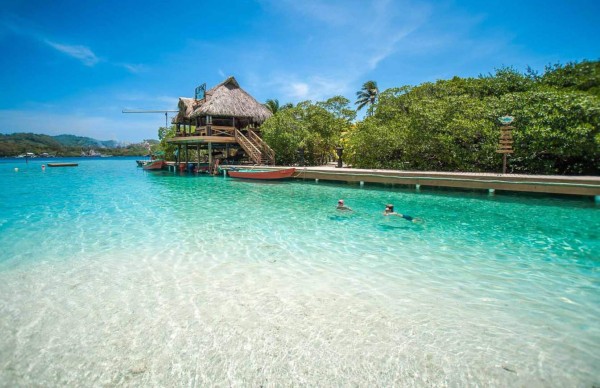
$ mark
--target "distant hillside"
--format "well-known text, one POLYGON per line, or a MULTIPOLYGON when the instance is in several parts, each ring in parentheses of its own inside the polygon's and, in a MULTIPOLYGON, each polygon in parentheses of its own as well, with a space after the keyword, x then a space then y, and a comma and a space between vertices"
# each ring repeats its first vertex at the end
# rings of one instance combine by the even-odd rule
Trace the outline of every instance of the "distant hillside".
MULTIPOLYGON (((87 137, 83 137, 72 135, 64 135, 52 136, 40 134, 28 133, 16 133, 12 134, 0 134, 0 157, 5 157, 14 156, 28 152, 32 152, 38 154, 45 152, 57 156, 79 156, 82 151, 88 151, 91 149, 99 150, 103 153, 117 155, 142 155, 147 153, 146 144, 142 143, 128 145, 124 146, 113 140, 103 141, 87 137)), ((154 140, 146 141, 151 144, 158 142, 154 140)))
POLYGON ((108 148, 114 148, 120 146, 121 144, 115 140, 111 140, 103 141, 87 137, 82 137, 73 135, 63 134, 64 135, 52 136, 52 137, 63 145, 70 147, 74 146, 85 147, 108 148))

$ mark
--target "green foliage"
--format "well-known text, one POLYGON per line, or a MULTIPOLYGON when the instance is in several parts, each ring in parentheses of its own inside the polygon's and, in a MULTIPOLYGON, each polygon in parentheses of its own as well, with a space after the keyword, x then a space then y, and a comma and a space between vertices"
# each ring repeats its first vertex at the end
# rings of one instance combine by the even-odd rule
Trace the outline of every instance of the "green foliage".
POLYGON ((300 147, 305 150, 305 162, 309 165, 317 165, 325 163, 333 158, 335 146, 339 144, 342 132, 349 130, 352 121, 355 117, 355 112, 348 107, 349 100, 339 95, 322 102, 313 103, 309 101, 302 102, 293 107, 280 110, 265 122, 261 127, 261 131, 265 140, 275 152, 277 164, 294 164, 297 160, 297 152, 300 147))
POLYGON ((600 61, 584 61, 580 63, 569 63, 563 66, 560 65, 546 66, 546 72, 540 80, 542 84, 544 84, 559 88, 564 88, 573 90, 586 91, 597 96, 600 96, 600 61))
POLYGON ((175 160, 175 154, 176 146, 166 141, 176 136, 175 135, 176 129, 174 125, 170 127, 160 127, 158 130, 159 143, 152 146, 151 151, 154 154, 164 154, 165 160, 175 160))
POLYGON ((510 161, 514 172, 561 174, 600 174, 600 97, 576 91, 533 91, 526 93, 504 95, 499 102, 505 111, 511 111, 518 120, 514 134, 514 153, 510 161))
POLYGON ((540 76, 529 70, 527 74, 521 74, 511 68, 503 68, 490 75, 464 79, 458 77, 417 86, 388 89, 380 94, 374 114, 355 126, 346 138, 347 157, 356 167, 451 171, 483 171, 496 172, 501 170, 502 158, 496 151, 499 135, 498 117, 509 114, 515 117, 514 154, 509 157, 509 167, 513 172, 555 174, 600 174, 600 98, 597 93, 599 62, 584 62, 565 66, 556 65, 540 76))

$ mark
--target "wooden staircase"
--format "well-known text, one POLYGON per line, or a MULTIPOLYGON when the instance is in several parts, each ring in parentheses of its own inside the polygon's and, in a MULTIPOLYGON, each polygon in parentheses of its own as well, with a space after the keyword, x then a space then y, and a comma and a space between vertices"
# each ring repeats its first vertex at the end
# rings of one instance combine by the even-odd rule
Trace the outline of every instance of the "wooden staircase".
POLYGON ((252 130, 248 128, 249 139, 253 144, 261 153, 262 164, 275 165, 275 153, 268 145, 265 141, 252 130))
POLYGON ((252 160, 255 164, 263 164, 262 155, 261 151, 256 147, 252 141, 251 141, 245 136, 237 129, 235 129, 235 137, 236 141, 244 150, 252 160))

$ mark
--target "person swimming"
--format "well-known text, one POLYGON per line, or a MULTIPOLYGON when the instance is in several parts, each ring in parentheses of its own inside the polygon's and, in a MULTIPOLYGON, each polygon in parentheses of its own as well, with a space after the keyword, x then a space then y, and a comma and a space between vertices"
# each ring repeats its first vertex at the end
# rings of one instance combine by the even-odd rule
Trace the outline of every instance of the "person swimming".
POLYGON ((387 204, 384 211, 383 215, 386 216, 397 216, 406 219, 407 221, 414 222, 418 222, 420 219, 407 215, 399 213, 394 212, 394 205, 390 204, 387 204))
POLYGON ((341 199, 337 201, 339 202, 338 203, 336 209, 342 211, 353 211, 351 208, 344 205, 344 201, 345 200, 341 199))

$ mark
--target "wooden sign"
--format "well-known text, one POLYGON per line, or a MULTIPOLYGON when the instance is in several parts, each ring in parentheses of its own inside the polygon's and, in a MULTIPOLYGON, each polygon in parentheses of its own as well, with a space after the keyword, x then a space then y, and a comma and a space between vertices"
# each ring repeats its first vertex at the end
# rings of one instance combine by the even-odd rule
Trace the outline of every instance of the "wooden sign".
POLYGON ((514 127, 507 125, 503 125, 500 130, 500 135, 498 147, 496 151, 497 153, 508 154, 512 154, 513 152, 512 146, 513 142, 512 131, 514 127))
POLYGON ((507 155, 513 153, 513 149, 512 147, 513 143, 512 130, 516 128, 510 125, 514 122, 514 117, 506 115, 498 118, 502 125, 500 129, 500 136, 498 146, 496 153, 502 154, 503 160, 503 164, 502 173, 506 175, 507 165, 507 155))

